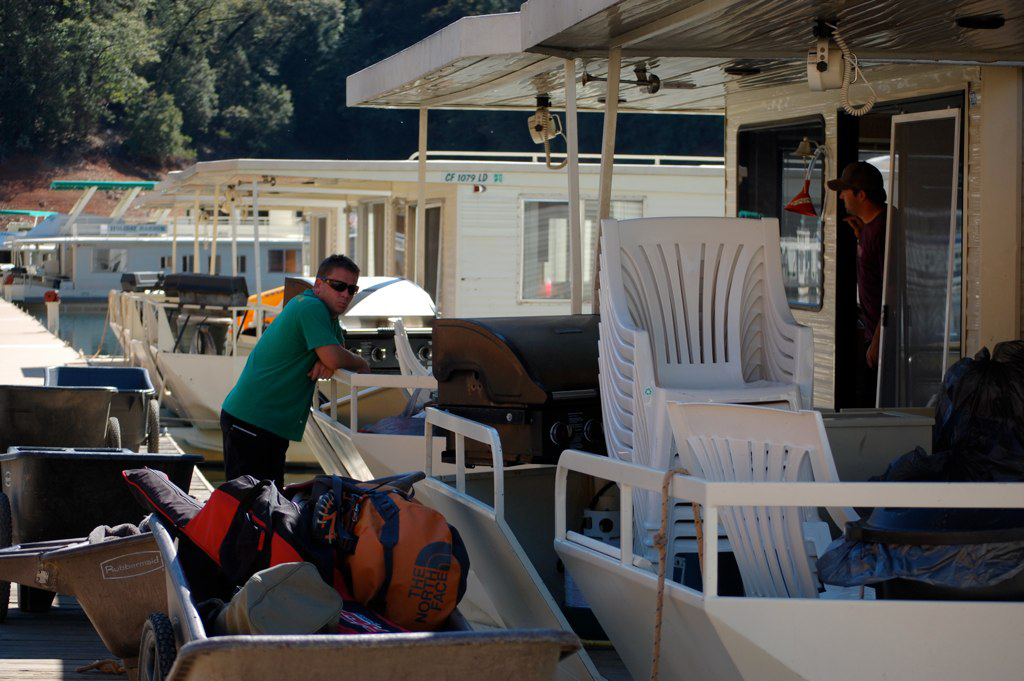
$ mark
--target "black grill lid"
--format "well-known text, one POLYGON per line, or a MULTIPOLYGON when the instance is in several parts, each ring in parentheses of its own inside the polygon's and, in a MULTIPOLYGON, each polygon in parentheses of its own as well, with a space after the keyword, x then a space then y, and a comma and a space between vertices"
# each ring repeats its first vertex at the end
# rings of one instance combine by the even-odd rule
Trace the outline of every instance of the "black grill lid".
POLYGON ((485 318, 477 319, 439 319, 435 322, 433 338, 433 372, 439 383, 439 392, 443 392, 443 386, 456 372, 472 371, 477 373, 489 400, 496 403, 512 403, 541 404, 550 400, 594 398, 598 396, 598 315, 565 315, 561 316, 485 318))

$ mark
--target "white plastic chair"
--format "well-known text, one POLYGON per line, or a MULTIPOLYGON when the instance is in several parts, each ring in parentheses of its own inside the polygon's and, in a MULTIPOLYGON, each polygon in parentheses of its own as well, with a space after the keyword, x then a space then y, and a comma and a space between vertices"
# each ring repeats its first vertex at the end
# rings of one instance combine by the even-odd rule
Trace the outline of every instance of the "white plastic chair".
MULTIPOLYGON (((401 375, 406 376, 430 376, 432 372, 421 363, 410 343, 407 332, 401 319, 394 319, 396 357, 398 361, 401 375)), ((404 389, 409 396, 409 403, 405 411, 409 415, 421 411, 430 398, 429 391, 421 388, 404 389)))
MULTIPOLYGON (((767 404, 797 409, 811 404, 813 371, 813 340, 810 328, 796 324, 788 307, 782 281, 778 225, 776 219, 704 218, 676 217, 602 221, 599 374, 605 435, 609 456, 666 471, 671 466, 675 452, 665 406, 668 400, 767 404)), ((638 494, 635 513, 637 541, 648 543, 658 524, 658 501, 652 495, 638 494)))
MULTIPOLYGON (((669 419, 680 450, 680 461, 693 475, 710 481, 753 482, 838 481, 838 477, 820 414, 815 411, 790 411, 752 406, 669 402, 668 408, 669 419)), ((814 568, 814 559, 824 551, 830 541, 827 525, 819 519, 813 507, 744 507, 720 507, 720 517, 736 559, 747 596, 765 597, 819 597, 819 585, 814 568)), ((829 508, 829 513, 840 528, 858 515, 850 508, 829 508)))

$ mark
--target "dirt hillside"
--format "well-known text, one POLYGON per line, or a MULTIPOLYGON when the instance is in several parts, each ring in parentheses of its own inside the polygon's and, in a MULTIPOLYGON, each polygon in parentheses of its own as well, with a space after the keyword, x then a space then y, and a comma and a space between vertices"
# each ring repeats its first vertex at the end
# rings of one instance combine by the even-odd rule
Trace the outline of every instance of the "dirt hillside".
MULTIPOLYGON (((69 212, 82 192, 77 190, 58 191, 49 189, 50 183, 56 180, 125 180, 160 180, 165 174, 160 171, 126 166, 102 157, 80 159, 69 162, 24 155, 9 157, 0 164, 0 208, 65 212, 69 212)), ((98 191, 86 207, 87 214, 110 215, 119 200, 122 193, 98 191)), ((26 219, 18 216, 0 216, 0 228, 8 222, 26 219)), ((128 217, 141 218, 146 212, 134 208, 129 210, 128 217)))

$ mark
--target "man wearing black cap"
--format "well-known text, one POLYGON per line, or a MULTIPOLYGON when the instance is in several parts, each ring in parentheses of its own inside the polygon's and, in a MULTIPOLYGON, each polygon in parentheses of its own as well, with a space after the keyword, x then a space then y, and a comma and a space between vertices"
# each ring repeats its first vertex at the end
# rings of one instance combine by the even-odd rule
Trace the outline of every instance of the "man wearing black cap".
POLYGON ((878 364, 884 264, 886 220, 886 195, 882 175, 876 167, 866 162, 858 161, 847 165, 839 178, 828 182, 829 189, 838 191, 848 215, 845 220, 853 230, 858 242, 856 272, 861 324, 863 328, 864 354, 866 365, 866 388, 873 399, 878 364))

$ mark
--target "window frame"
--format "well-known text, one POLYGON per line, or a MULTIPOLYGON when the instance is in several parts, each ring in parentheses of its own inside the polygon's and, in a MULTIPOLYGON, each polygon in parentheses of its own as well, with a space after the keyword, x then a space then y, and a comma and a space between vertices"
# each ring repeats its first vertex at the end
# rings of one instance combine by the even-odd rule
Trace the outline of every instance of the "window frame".
MULTIPOLYGON (((518 197, 517 225, 518 233, 516 286, 516 303, 522 305, 571 303, 571 297, 532 298, 525 296, 524 289, 526 278, 525 268, 526 262, 526 207, 529 202, 565 204, 567 224, 571 217, 568 212, 569 200, 565 195, 523 194, 518 197)), ((646 197, 639 195, 612 196, 611 203, 624 202, 639 204, 640 217, 647 216, 647 204, 646 197)), ((597 204, 599 197, 587 195, 580 197, 580 206, 581 228, 586 221, 588 203, 597 204)), ((587 292, 592 288, 592 281, 583 277, 581 281, 584 290, 582 298, 584 303, 593 303, 587 292)), ((582 248, 587 250, 587 244, 583 243, 582 248)), ((586 252, 582 256, 585 261, 586 252)), ((596 262, 594 269, 596 273, 596 262)))
MULTIPOLYGON (((822 144, 827 144, 829 129, 824 115, 817 114, 788 119, 765 121, 740 125, 736 133, 736 146, 735 181, 737 188, 736 214, 741 217, 748 210, 740 206, 744 195, 740 188, 740 167, 748 168, 745 180, 759 172, 744 165, 744 150, 742 138, 745 133, 770 133, 777 137, 811 127, 820 128, 820 139, 814 139, 822 144)), ((814 182, 814 187, 821 199, 818 208, 817 229, 818 256, 814 259, 818 273, 816 285, 808 287, 815 290, 816 302, 806 302, 790 298, 788 288, 786 292, 787 304, 791 309, 819 313, 824 307, 826 296, 826 267, 825 263, 827 207, 831 205, 827 182, 825 157, 820 157, 815 163, 815 171, 820 182, 814 182)), ((784 164, 774 168, 778 178, 772 190, 779 201, 775 208, 780 215, 758 214, 764 217, 774 217, 778 220, 780 232, 780 259, 783 269, 782 273, 784 286, 790 280, 786 264, 789 251, 784 239, 788 234, 783 234, 784 207, 791 197, 782 196, 786 169, 784 164)), ((783 153, 788 155, 792 150, 787 142, 783 153)), ((783 146, 775 141, 774 152, 778 152, 783 146)), ((819 135, 817 130, 810 137, 819 135)), ((797 132, 800 137, 804 132, 797 132)))

